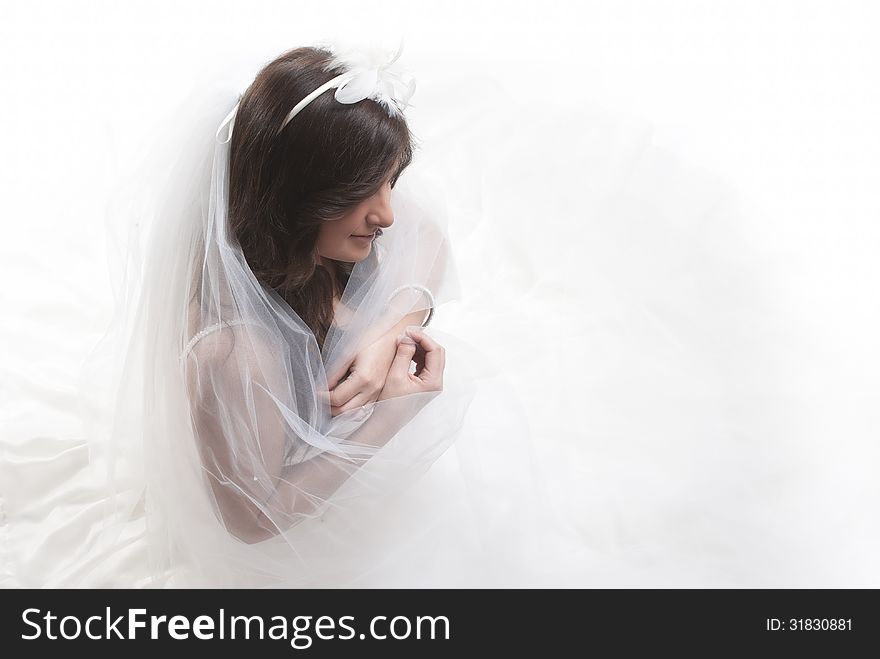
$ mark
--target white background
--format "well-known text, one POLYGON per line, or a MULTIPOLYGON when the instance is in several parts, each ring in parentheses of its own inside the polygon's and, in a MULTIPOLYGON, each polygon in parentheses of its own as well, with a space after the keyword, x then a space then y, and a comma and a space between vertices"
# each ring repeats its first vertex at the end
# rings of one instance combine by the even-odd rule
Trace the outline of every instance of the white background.
POLYGON ((10 447, 24 442, 83 439, 73 409, 76 369, 111 312, 102 204, 118 170, 146 147, 157 119, 200 82, 224 75, 244 89, 259 67, 287 48, 335 38, 374 39, 395 45, 405 35, 404 58, 419 80, 409 121, 424 146, 423 158, 446 183, 463 298, 435 316, 438 326, 461 334, 493 355, 523 402, 556 496, 554 504, 584 553, 572 585, 879 586, 880 466, 878 249, 880 245, 880 4, 868 2, 374 2, 4 2, 0 3, 2 239, 0 243, 4 439, 10 447))

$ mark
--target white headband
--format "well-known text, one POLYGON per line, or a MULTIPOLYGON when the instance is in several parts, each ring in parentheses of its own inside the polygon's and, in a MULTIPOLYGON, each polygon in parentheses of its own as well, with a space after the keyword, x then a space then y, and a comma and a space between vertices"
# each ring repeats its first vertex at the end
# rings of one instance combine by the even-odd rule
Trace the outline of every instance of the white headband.
MULTIPOLYGON (((303 98, 286 116, 276 134, 280 133, 290 120, 303 109, 306 105, 329 89, 336 88, 334 97, 339 103, 354 104, 369 97, 381 104, 390 116, 400 114, 410 105, 409 101, 415 90, 415 79, 400 72, 392 70, 392 66, 399 58, 403 49, 403 39, 395 54, 389 60, 388 52, 380 49, 350 49, 343 52, 334 53, 331 59, 325 66, 325 70, 344 68, 344 72, 325 83, 303 98)), ((237 104, 221 123, 216 132, 217 140, 223 143, 230 141, 239 103, 237 104), (225 139, 220 139, 220 134, 228 123, 228 133, 225 139)))

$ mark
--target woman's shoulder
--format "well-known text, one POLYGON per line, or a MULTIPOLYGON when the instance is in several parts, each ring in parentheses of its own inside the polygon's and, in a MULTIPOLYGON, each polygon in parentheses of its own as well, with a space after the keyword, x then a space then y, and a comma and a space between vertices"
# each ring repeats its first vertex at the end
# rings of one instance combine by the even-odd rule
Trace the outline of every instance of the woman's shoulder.
POLYGON ((204 327, 194 334, 188 341, 180 355, 180 360, 185 360, 189 357, 196 357, 200 360, 208 359, 218 355, 227 355, 235 348, 237 336, 246 332, 249 339, 246 343, 252 350, 260 348, 260 343, 267 340, 266 333, 260 325, 244 320, 233 319, 221 321, 204 327), (256 329, 261 331, 252 331, 256 329))

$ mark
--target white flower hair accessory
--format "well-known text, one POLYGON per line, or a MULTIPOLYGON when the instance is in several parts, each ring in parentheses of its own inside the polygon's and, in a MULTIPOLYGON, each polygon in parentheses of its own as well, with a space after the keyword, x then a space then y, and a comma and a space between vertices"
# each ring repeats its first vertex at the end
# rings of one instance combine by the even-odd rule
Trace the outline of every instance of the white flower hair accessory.
POLYGON ((326 72, 342 68, 344 72, 319 87, 299 102, 287 115, 279 128, 279 133, 294 116, 315 98, 329 89, 336 87, 334 98, 339 102, 345 104, 353 104, 369 98, 381 104, 391 117, 401 114, 410 105, 409 101, 415 91, 415 79, 394 66, 402 53, 404 43, 402 39, 396 52, 392 56, 387 50, 377 47, 364 47, 337 49, 328 46, 333 55, 323 68, 326 72))
MULTIPOLYGON (((403 111, 411 105, 410 100, 415 91, 416 83, 413 77, 399 68, 396 64, 403 50, 404 41, 402 38, 396 52, 392 54, 386 49, 374 46, 365 46, 338 48, 328 44, 321 45, 333 55, 324 66, 325 71, 344 69, 342 73, 317 88, 296 104, 286 116, 275 135, 279 134, 284 128, 306 105, 329 89, 336 88, 334 98, 342 104, 353 104, 369 98, 379 103, 390 116, 402 115, 403 111)), ((216 131, 217 140, 224 144, 230 140, 238 108, 238 103, 224 119, 216 131), (220 135, 228 124, 228 131, 225 138, 221 139, 220 135)))

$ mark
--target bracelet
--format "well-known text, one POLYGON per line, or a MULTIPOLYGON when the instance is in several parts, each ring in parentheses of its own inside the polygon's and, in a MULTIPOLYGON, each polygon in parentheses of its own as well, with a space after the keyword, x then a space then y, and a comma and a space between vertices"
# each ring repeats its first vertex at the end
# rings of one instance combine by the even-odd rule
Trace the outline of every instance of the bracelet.
POLYGON ((421 326, 426 327, 429 323, 434 313, 435 299, 430 290, 425 286, 418 284, 405 284, 400 286, 394 291, 391 294, 388 299, 389 303, 393 297, 406 288, 412 288, 420 291, 426 294, 430 301, 430 306, 428 314, 421 326))

